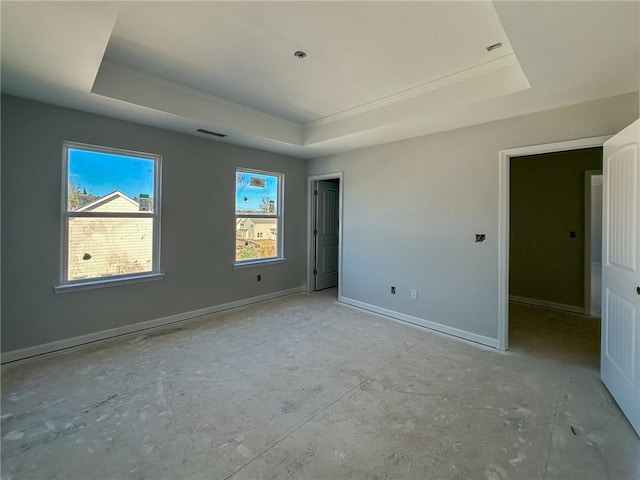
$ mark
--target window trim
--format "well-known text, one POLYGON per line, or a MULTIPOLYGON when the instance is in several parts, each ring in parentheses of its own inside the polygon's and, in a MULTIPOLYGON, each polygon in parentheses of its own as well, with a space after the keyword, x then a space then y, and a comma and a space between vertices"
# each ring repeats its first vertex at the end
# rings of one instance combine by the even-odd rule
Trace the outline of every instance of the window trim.
POLYGON ((236 182, 233 190, 234 194, 233 200, 234 218, 234 234, 233 267, 237 268, 284 262, 286 259, 284 255, 284 198, 285 174, 281 173, 254 169, 242 167, 236 167, 235 172, 235 176, 236 182), (277 256, 264 258, 241 260, 236 260, 235 241, 236 237, 237 221, 240 218, 257 218, 276 219, 278 225, 276 234, 277 236, 276 246, 277 250, 277 256), (237 193, 237 177, 238 173, 245 173, 277 177, 278 181, 277 198, 277 206, 275 215, 246 214, 238 214, 236 209, 237 193))
POLYGON ((160 268, 161 246, 161 214, 162 156, 157 154, 69 141, 64 141, 62 151, 61 219, 60 266, 60 273, 59 284, 53 288, 56 293, 64 293, 74 291, 159 280, 165 277, 160 268), (67 210, 68 195, 69 153, 71 149, 146 159, 154 161, 154 186, 153 211, 136 213, 120 212, 71 212, 67 210), (133 273, 103 277, 96 277, 74 280, 68 280, 68 227, 70 218, 128 218, 140 218, 144 217, 153 219, 152 260, 152 267, 151 271, 133 273))
POLYGON ((144 273, 142 274, 123 276, 115 276, 105 277, 101 279, 84 281, 80 280, 73 283, 69 283, 57 285, 54 288, 55 293, 68 293, 76 291, 86 290, 130 284, 139 283, 143 283, 162 280, 166 274, 162 273, 144 273))

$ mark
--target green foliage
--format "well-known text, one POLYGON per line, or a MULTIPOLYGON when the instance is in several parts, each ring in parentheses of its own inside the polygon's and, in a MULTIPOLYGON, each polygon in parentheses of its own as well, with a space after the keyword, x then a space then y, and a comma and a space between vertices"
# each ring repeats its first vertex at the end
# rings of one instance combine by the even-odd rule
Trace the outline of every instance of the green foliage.
POLYGON ((75 211, 92 202, 100 198, 97 196, 90 193, 87 193, 86 189, 80 187, 72 182, 69 182, 68 187, 68 210, 75 211))
POLYGON ((252 259, 257 257, 258 253, 255 245, 251 244, 250 244, 246 246, 245 246, 240 250, 239 254, 239 258, 242 259, 252 259))

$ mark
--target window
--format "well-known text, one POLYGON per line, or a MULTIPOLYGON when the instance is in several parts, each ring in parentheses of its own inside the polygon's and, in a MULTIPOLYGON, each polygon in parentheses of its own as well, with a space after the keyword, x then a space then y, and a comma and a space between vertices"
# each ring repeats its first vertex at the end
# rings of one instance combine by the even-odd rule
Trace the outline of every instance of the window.
POLYGON ((282 259, 282 234, 283 223, 282 208, 282 196, 284 176, 282 174, 249 170, 240 168, 236 172, 236 264, 251 263, 258 261, 282 259))
POLYGON ((64 143, 63 211, 62 284, 60 288, 82 285, 112 283, 122 280, 149 279, 159 272, 159 232, 160 178, 161 156, 72 143, 64 143))

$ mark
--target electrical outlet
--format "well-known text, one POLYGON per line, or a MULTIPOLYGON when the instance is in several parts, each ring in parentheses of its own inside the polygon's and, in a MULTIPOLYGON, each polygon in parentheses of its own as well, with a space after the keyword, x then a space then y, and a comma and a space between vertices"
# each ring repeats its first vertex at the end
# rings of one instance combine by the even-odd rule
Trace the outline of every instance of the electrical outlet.
POLYGON ((418 298, 418 291, 416 289, 412 289, 411 288, 410 295, 411 300, 417 300, 418 298))
POLYGON ((261 276, 259 273, 257 276, 257 282, 260 282, 261 280, 261 276))
POLYGON ((395 286, 391 286, 390 289, 390 293, 395 295, 396 293, 396 288, 395 286))

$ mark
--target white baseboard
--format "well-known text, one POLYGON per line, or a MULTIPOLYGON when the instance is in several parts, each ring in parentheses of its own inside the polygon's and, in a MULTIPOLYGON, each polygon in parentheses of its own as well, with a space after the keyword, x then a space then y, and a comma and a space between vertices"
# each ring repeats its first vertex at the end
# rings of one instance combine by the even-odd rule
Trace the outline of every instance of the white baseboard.
POLYGON ((227 303, 186 312, 115 328, 34 346, 2 353, 1 358, 2 364, 45 354, 53 353, 88 344, 145 331, 162 328, 199 317, 272 299, 305 291, 305 286, 293 288, 227 303))
POLYGON ((347 297, 341 296, 339 301, 352 306, 373 312, 439 332, 497 349, 498 347, 498 340, 493 338, 487 337, 453 327, 415 317, 391 310, 355 300, 347 297))
POLYGON ((553 302, 547 301, 512 295, 509 296, 509 301, 519 303, 551 309, 564 311, 572 313, 584 314, 584 308, 576 306, 569 305, 553 302))

